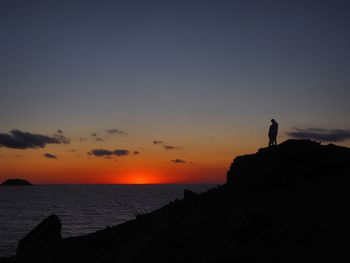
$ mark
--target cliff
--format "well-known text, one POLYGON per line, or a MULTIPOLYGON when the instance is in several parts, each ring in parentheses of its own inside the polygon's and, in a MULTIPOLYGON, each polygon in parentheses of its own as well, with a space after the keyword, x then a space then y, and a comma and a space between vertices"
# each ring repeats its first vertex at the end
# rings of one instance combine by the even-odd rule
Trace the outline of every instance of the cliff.
POLYGON ((138 216, 134 220, 87 235, 60 239, 60 222, 56 216, 49 217, 20 242, 16 256, 0 260, 0 262, 172 262, 328 262, 349 261, 347 236, 346 230, 350 219, 347 211, 350 168, 350 149, 333 145, 321 145, 315 142, 303 140, 289 140, 275 147, 260 149, 257 153, 236 157, 227 174, 227 183, 223 185, 199 195, 186 191, 184 200, 175 201, 160 209, 148 214, 138 216))

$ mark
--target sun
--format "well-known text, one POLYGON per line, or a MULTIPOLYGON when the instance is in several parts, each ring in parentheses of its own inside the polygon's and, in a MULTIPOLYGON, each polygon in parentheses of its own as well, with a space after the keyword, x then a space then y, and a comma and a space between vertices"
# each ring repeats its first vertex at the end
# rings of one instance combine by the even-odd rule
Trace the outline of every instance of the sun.
POLYGON ((142 172, 132 172, 125 174, 123 177, 119 177, 117 182, 114 183, 125 184, 155 184, 159 183, 157 179, 152 173, 142 172))
POLYGON ((133 184, 148 184, 150 183, 148 179, 143 176, 136 176, 133 180, 133 184))
POLYGON ((160 184, 164 183, 162 179, 163 177, 158 174, 157 172, 153 171, 138 171, 130 173, 127 177, 127 182, 128 180, 130 184, 160 184))

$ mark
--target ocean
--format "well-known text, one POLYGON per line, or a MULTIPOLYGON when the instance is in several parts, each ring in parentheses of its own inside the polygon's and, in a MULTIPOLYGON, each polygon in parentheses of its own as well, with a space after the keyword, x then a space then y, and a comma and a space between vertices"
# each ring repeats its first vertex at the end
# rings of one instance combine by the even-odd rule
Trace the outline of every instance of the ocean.
POLYGON ((52 214, 58 215, 61 220, 63 237, 82 235, 103 229, 107 226, 113 226, 135 218, 135 214, 150 212, 163 206, 176 199, 183 199, 183 189, 188 189, 194 192, 199 193, 215 186, 210 184, 193 184, 191 185, 48 185, 26 186, 16 186, 0 187, 0 257, 7 256, 15 254, 18 241, 41 222, 45 218, 52 214))

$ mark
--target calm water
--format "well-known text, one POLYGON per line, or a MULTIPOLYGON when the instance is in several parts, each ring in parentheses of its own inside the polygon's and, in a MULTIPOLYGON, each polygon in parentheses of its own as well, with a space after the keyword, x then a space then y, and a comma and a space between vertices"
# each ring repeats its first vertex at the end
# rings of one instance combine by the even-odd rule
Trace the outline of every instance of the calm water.
POLYGON ((43 219, 52 214, 57 214, 61 220, 62 224, 62 233, 63 237, 80 235, 89 233, 130 220, 135 218, 134 212, 143 213, 152 211, 174 200, 183 198, 183 190, 186 188, 198 193, 202 192, 214 186, 215 185, 47 185, 43 186, 24 187, 23 186, 5 187, 0 187, 0 257, 14 254, 19 240, 43 220, 43 219))

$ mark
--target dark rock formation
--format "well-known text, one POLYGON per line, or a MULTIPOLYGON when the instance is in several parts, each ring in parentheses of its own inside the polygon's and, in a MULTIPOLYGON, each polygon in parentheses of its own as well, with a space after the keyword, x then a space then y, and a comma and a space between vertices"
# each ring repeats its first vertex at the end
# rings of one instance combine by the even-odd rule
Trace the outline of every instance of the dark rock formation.
POLYGON ((0 185, 5 186, 30 186, 32 185, 29 181, 21 179, 10 179, 6 180, 0 185))
POLYGON ((19 241, 17 249, 16 259, 20 262, 50 262, 50 259, 55 252, 55 250, 58 245, 61 238, 61 224, 59 218, 55 215, 51 215, 43 221, 35 228, 21 240, 19 241))
POLYGON ((194 192, 187 189, 185 189, 184 192, 184 198, 185 200, 197 198, 199 195, 200 194, 194 193, 194 192))
POLYGON ((185 199, 173 202, 166 206, 151 213, 143 215, 134 220, 87 235, 62 239, 56 238, 57 246, 47 245, 56 243, 50 241, 42 243, 40 238, 26 242, 29 246, 23 251, 30 251, 32 246, 35 253, 25 253, 19 248, 15 262, 20 258, 24 263, 29 258, 35 262, 152 262, 199 262, 349 262, 347 230, 350 219, 348 211, 350 166, 350 149, 333 145, 322 146, 314 142, 289 140, 275 147, 262 149, 255 154, 236 157, 229 171, 227 184, 198 195, 185 191, 185 199), (38 248, 44 246, 43 252, 39 252, 38 248))
POLYGON ((350 163, 350 149, 344 147, 336 146, 332 144, 323 146, 316 142, 308 140, 289 140, 275 147, 263 148, 259 150, 256 154, 246 155, 237 157, 232 164, 227 174, 227 184, 232 185, 236 185, 247 184, 251 187, 261 187, 268 184, 291 187, 296 185, 303 186, 305 182, 316 180, 323 178, 325 180, 339 178, 339 176, 349 175, 350 163))

